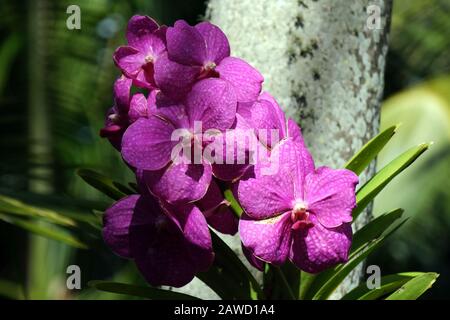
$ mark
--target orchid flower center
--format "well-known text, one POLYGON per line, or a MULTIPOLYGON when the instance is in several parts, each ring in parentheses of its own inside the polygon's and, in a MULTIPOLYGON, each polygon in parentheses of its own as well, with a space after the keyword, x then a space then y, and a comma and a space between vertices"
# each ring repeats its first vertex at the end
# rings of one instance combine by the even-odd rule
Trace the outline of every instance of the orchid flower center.
POLYGON ((309 219, 309 213, 307 208, 307 204, 302 201, 296 201, 291 212, 291 221, 293 222, 292 229, 295 230, 299 230, 299 229, 303 230, 308 229, 308 228, 313 226, 312 222, 309 219))
POLYGON ((209 61, 210 62, 206 62, 203 66, 201 72, 199 76, 199 79, 202 79, 210 77, 218 77, 218 73, 215 70, 216 66, 217 66, 215 62, 209 61))
POLYGON ((208 71, 214 70, 216 66, 216 64, 214 62, 210 61, 211 62, 207 62, 204 66, 204 69, 208 71))
POLYGON ((145 62, 148 63, 153 63, 154 61, 154 57, 151 55, 147 55, 145 58, 145 62))
POLYGON ((120 122, 121 118, 119 117, 121 116, 115 113, 111 114, 108 117, 108 119, 112 122, 116 124, 120 122))

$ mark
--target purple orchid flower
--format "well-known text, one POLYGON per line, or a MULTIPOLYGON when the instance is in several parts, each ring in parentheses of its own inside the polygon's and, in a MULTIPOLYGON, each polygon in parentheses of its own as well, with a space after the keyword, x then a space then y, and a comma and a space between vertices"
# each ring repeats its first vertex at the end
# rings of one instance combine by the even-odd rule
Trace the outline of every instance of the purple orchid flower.
POLYGON ((198 208, 193 205, 187 205, 182 208, 176 208, 169 205, 160 203, 150 195, 132 195, 118 201, 106 210, 104 217, 103 237, 107 245, 118 255, 135 261, 138 268, 148 282, 154 286, 166 285, 180 287, 190 282, 198 272, 205 271, 211 266, 214 258, 210 234, 204 217, 198 208))
POLYGON ((223 149, 222 154, 226 155, 227 148, 230 152, 230 145, 234 157, 232 162, 221 161, 225 164, 213 164, 213 169, 215 176, 224 181, 232 181, 237 179, 243 175, 249 166, 257 162, 265 162, 270 154, 270 150, 279 142, 284 139, 290 137, 296 142, 305 147, 300 127, 291 119, 286 119, 285 115, 274 98, 266 92, 263 92, 256 101, 245 103, 238 103, 236 120, 231 130, 226 132, 221 139, 216 139, 215 144, 222 144, 223 149), (239 162, 238 155, 245 155, 243 161, 239 162))
POLYGON ((132 80, 122 76, 116 80, 114 87, 114 106, 108 110, 105 122, 105 127, 100 130, 100 136, 108 138, 111 143, 120 152, 122 137, 125 131, 131 123, 142 117, 148 117, 149 105, 154 97, 155 93, 152 91, 149 95, 148 99, 141 93, 137 93, 130 98, 130 92, 132 80))
POLYGON ((275 99, 268 92, 263 92, 255 102, 239 103, 238 106, 237 113, 243 117, 248 124, 248 126, 254 129, 256 135, 263 145, 270 149, 274 147, 277 143, 285 138, 290 137, 297 142, 304 146, 303 138, 301 134, 301 130, 294 120, 290 119, 287 119, 284 113, 275 99))
POLYGON ((113 58, 115 63, 128 78, 133 79, 133 83, 137 86, 151 89, 156 87, 154 76, 154 65, 159 58, 166 52, 165 34, 167 29, 165 26, 159 26, 154 20, 147 16, 134 15, 128 22, 126 37, 129 45, 119 47, 115 52, 113 58))
POLYGON ((143 175, 151 193, 160 198, 172 204, 197 201, 205 195, 212 178, 212 167, 210 161, 203 156, 203 151, 211 141, 212 137, 206 135, 207 131, 222 132, 231 127, 235 120, 237 103, 234 91, 228 82, 217 78, 203 79, 196 83, 182 104, 175 104, 162 95, 156 98, 155 106, 151 106, 149 119, 140 118, 126 130, 122 142, 122 155, 126 162, 133 167, 145 171, 143 175), (180 144, 184 150, 192 150, 194 158, 176 153, 174 158, 174 152, 180 144), (174 139, 174 133, 181 135, 174 139), (200 159, 196 159, 195 155, 200 155, 200 159), (202 124, 199 128, 197 124, 202 124))
POLYGON ((307 149, 289 137, 277 144, 271 153, 269 162, 278 166, 277 171, 264 175, 264 163, 253 166, 237 184, 237 196, 245 212, 240 221, 239 230, 243 244, 256 258, 279 266, 289 259, 299 268, 307 272, 316 273, 336 264, 347 261, 352 236, 351 223, 352 218, 351 213, 356 204, 355 195, 355 188, 359 178, 352 172, 346 169, 336 170, 325 167, 315 168, 313 160, 307 149))
POLYGON ((230 49, 228 41, 224 33, 216 26, 208 22, 202 22, 194 26, 190 26, 184 20, 178 20, 173 27, 168 28, 166 36, 167 46, 167 54, 163 55, 155 64, 155 80, 159 88, 167 95, 174 99, 179 99, 189 92, 193 84, 200 79, 211 77, 216 77, 230 82, 234 89, 238 101, 246 102, 255 100, 259 95, 263 78, 259 72, 244 61, 238 58, 230 57, 230 49))
POLYGON ((124 76, 122 76, 116 80, 114 86, 114 105, 108 110, 105 122, 105 127, 100 130, 100 136, 108 138, 111 143, 116 149, 120 150, 122 136, 129 122, 127 116, 130 106, 130 92, 132 81, 124 76))
POLYGON ((196 204, 203 213, 209 225, 221 233, 233 235, 237 233, 239 220, 230 208, 230 204, 224 197, 215 179, 213 178, 207 192, 203 198, 196 202, 196 204))

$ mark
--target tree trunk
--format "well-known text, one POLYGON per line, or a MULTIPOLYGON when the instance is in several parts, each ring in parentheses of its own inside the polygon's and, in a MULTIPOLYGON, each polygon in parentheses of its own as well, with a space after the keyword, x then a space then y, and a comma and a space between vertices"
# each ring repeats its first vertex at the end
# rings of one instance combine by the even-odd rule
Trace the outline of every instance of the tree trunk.
MULTIPOLYGON (((370 0, 355 1, 333 0, 209 0, 206 18, 222 28, 230 40, 233 55, 241 57, 259 69, 265 78, 264 89, 274 95, 287 114, 301 124, 305 140, 318 166, 323 165, 339 168, 378 131, 381 101, 383 89, 383 79, 392 0, 370 0), (381 16, 376 21, 377 9, 381 16)), ((358 284, 364 272, 361 267, 347 278, 333 297, 337 298, 358 284)), ((373 163, 361 176, 360 186, 374 173, 375 164, 373 163)), ((370 219, 371 210, 367 210, 356 223, 357 229, 370 219)), ((237 237, 235 247, 239 248, 237 237)))

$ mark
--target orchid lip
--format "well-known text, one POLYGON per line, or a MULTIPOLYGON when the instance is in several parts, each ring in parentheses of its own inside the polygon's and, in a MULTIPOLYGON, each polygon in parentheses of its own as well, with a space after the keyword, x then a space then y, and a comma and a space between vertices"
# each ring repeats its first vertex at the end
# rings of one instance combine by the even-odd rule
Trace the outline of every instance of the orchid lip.
POLYGON ((294 203, 293 208, 291 212, 291 221, 293 222, 292 229, 295 230, 303 229, 307 229, 313 225, 309 218, 309 214, 308 210, 307 205, 306 203, 300 200, 296 200, 294 203))

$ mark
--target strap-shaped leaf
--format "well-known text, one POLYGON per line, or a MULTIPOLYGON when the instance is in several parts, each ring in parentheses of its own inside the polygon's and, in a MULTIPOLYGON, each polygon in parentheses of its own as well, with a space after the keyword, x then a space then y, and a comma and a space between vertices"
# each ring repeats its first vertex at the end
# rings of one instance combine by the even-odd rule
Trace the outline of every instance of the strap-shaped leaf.
POLYGON ((361 150, 356 153, 347 163, 344 168, 354 171, 358 175, 362 173, 366 169, 373 159, 375 159, 378 154, 397 131, 399 125, 395 125, 388 128, 373 138, 363 146, 361 150))
POLYGON ((311 296, 313 300, 323 300, 327 299, 350 272, 372 252, 382 244, 385 240, 389 236, 405 223, 407 219, 404 220, 385 234, 370 242, 351 254, 347 263, 339 265, 322 273, 317 276, 308 293, 307 294, 307 298, 311 296))
POLYGON ((253 299, 262 298, 263 294, 260 286, 254 277, 230 247, 211 230, 211 234, 215 256, 214 264, 208 271, 198 274, 197 277, 207 285, 223 299, 253 299))
POLYGON ((35 222, 37 221, 32 221, 16 218, 12 216, 8 216, 0 213, 0 220, 11 224, 41 236, 59 241, 67 244, 74 247, 82 249, 87 249, 88 246, 81 241, 73 235, 66 231, 56 226, 51 226, 42 225, 35 222))
POLYGON ((127 195, 136 193, 128 187, 120 183, 115 181, 104 175, 95 171, 88 169, 78 169, 77 174, 86 182, 93 187, 106 195, 111 198, 115 200, 119 200, 127 195))
POLYGON ((19 284, 10 281, 5 279, 0 279, 0 297, 5 297, 9 299, 16 300, 21 300, 25 299, 25 295, 23 291, 23 287, 19 284))
POLYGON ((422 144, 406 151, 383 168, 365 184, 359 189, 356 195, 357 202, 357 206, 353 211, 353 217, 355 220, 358 216, 375 197, 391 180, 410 165, 424 152, 429 148, 429 144, 422 144))
POLYGON ((370 222, 355 233, 353 237, 352 244, 351 253, 355 252, 367 243, 379 237, 387 230, 392 226, 394 222, 401 218, 404 211, 403 209, 397 209, 381 215, 370 222))
POLYGON ((199 300, 198 298, 185 294, 167 290, 157 288, 140 286, 108 281, 100 281, 96 280, 94 281, 90 281, 88 285, 101 291, 109 292, 113 293, 122 294, 154 300, 199 300))
POLYGON ((345 295, 341 300, 375 300, 380 298, 396 290, 413 278, 425 274, 421 272, 407 272, 405 273, 401 273, 389 275, 381 277, 380 282, 380 288, 369 289, 365 282, 360 285, 345 295))
POLYGON ((77 223, 73 219, 64 216, 52 210, 46 209, 41 208, 28 205, 20 201, 6 196, 0 195, 0 212, 10 215, 8 214, 33 218, 41 218, 49 222, 60 225, 65 226, 74 227, 77 223))
POLYGON ((418 298, 429 289, 430 289, 433 284, 436 280, 440 274, 430 272, 419 276, 412 279, 406 283, 385 299, 388 300, 414 300, 418 298))

